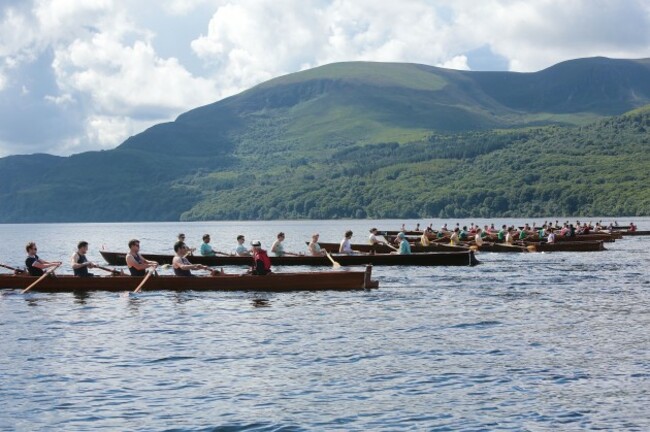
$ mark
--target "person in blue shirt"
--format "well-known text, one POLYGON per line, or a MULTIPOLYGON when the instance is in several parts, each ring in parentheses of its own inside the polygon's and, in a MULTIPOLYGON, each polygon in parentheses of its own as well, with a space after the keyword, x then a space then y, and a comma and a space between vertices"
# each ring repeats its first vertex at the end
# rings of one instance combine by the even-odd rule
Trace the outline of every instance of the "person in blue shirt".
POLYGON ((203 242, 200 248, 200 252, 202 256, 215 256, 216 252, 209 243, 210 243, 210 239, 211 239, 209 234, 206 234, 202 236, 203 242))
POLYGON ((244 247, 245 240, 245 236, 243 235, 238 235, 237 237, 237 241, 238 245, 235 250, 235 255, 238 256, 251 256, 251 252, 245 245, 244 247))
POLYGON ((404 233, 400 232, 398 235, 399 240, 400 238, 399 249, 398 254, 405 255, 407 255, 411 254, 411 250, 410 245, 404 233))

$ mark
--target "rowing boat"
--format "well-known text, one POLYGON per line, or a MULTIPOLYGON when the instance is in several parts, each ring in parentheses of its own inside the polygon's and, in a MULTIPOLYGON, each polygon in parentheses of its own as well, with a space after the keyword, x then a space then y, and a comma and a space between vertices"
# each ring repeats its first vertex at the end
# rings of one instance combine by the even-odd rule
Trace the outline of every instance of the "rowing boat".
POLYGON ((582 241, 572 242, 566 241, 557 243, 535 242, 524 242, 528 245, 533 245, 538 252, 582 252, 601 251, 606 250, 602 240, 598 240, 594 241, 582 241))
MULTIPOLYGON (((411 249, 412 253, 438 252, 451 251, 468 251, 470 248, 463 246, 453 246, 448 244, 438 243, 432 243, 428 246, 423 246, 418 243, 411 243, 411 249)), ((351 246, 352 250, 367 253, 390 253, 396 250, 384 244, 371 245, 369 244, 352 244, 351 246)), ((318 242, 321 248, 331 253, 335 253, 339 251, 339 243, 334 243, 318 242)))
MULTIPOLYGON (((163 290, 181 291, 185 290, 206 291, 307 291, 330 290, 352 290, 378 288, 378 282, 371 279, 372 266, 367 266, 365 271, 341 271, 282 273, 271 273, 265 276, 243 275, 199 276, 188 277, 161 275, 149 278, 142 291, 163 290)), ((142 281, 144 277, 123 276, 87 277, 80 277, 69 275, 62 275, 44 278, 32 291, 55 292, 100 291, 133 291, 142 281)), ((0 279, 0 288, 22 289, 32 284, 38 277, 20 274, 1 274, 0 279)))
MULTIPOLYGON (((379 254, 333 255, 334 259, 343 266, 361 266, 366 265, 399 266, 472 266, 479 263, 472 251, 466 250, 447 252, 416 253, 408 255, 390 254, 379 254)), ((195 256, 186 257, 193 264, 201 264, 209 266, 250 266, 252 262, 252 257, 228 256, 195 256)), ((306 256, 294 256, 270 257, 272 265, 277 266, 331 266, 330 260, 325 256, 306 256)), ((126 253, 101 251, 99 252, 109 265, 122 266, 126 265, 126 253)), ((156 254, 141 254, 148 260, 155 261, 161 264, 171 264, 174 255, 156 254)))

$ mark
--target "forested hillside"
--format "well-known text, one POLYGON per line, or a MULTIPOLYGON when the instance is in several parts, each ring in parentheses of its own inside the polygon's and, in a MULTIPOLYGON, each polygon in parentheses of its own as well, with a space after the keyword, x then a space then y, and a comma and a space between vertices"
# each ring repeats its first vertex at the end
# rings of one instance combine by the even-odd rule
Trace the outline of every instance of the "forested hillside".
POLYGON ((642 108, 650 103, 650 61, 593 58, 568 61, 535 73, 457 71, 416 64, 354 62, 332 64, 276 78, 234 96, 180 115, 176 121, 160 124, 130 138, 115 149, 63 157, 39 155, 0 157, 0 222, 129 221, 227 219, 508 216, 577 215, 648 215, 648 112, 642 108))

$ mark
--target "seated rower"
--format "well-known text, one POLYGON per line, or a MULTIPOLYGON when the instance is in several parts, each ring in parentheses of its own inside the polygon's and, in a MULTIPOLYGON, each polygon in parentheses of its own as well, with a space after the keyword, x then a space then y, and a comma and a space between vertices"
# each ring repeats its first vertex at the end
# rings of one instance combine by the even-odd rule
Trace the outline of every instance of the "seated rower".
POLYGON ((556 243, 556 235, 554 231, 549 231, 548 234, 547 239, 547 243, 552 244, 556 243))
POLYGON ((31 242, 26 245, 26 251, 28 255, 25 261, 25 263, 28 273, 32 276, 41 276, 44 274, 44 270, 53 267, 60 266, 62 263, 59 261, 47 261, 40 259, 36 253, 38 248, 34 242, 31 242))
POLYGON ((186 258, 188 247, 184 243, 179 241, 174 246, 175 255, 172 261, 172 266, 176 276, 191 277, 192 276, 191 270, 207 270, 211 272, 211 276, 215 276, 224 273, 212 269, 207 266, 199 264, 193 264, 186 258))
POLYGON ((96 267, 96 264, 87 260, 86 254, 88 250, 88 242, 84 241, 79 241, 77 252, 74 253, 71 258, 71 266, 73 270, 75 276, 84 277, 91 277, 96 276, 87 270, 90 268, 96 267))
POLYGON ((483 238, 483 234, 484 234, 481 229, 481 228, 476 227, 476 232, 474 236, 474 244, 480 248, 483 244, 484 242, 483 238))
POLYGON ((314 233, 308 246, 308 250, 310 255, 313 256, 325 256, 325 253, 321 248, 318 242, 319 238, 319 234, 318 233, 314 233))
POLYGON ((432 233, 430 229, 428 229, 424 231, 420 239, 420 242, 422 246, 429 246, 431 243, 429 239, 429 235, 432 233))
POLYGON ((204 234, 202 238, 203 242, 201 245, 200 250, 200 254, 203 256, 215 256, 216 252, 209 243, 210 243, 211 238, 209 234, 204 234))
POLYGON ((411 254, 411 250, 410 245, 407 239, 406 240, 406 236, 403 232, 399 232, 397 237, 400 240, 399 245, 399 249, 397 253, 401 255, 409 255, 411 254))
POLYGON ((460 228, 458 227, 456 227, 453 232, 450 238, 450 245, 453 246, 458 246, 460 242, 459 236, 460 228))
POLYGON ((245 236, 243 235, 238 235, 237 238, 237 242, 238 244, 235 250, 235 255, 238 256, 251 256, 251 252, 245 245, 244 247, 245 240, 245 236))
POLYGON ((368 239, 368 243, 372 246, 376 246, 384 243, 378 239, 377 232, 378 232, 377 228, 371 228, 369 232, 370 232, 369 238, 368 239))
POLYGON ((513 227, 509 227, 507 230, 507 232, 505 238, 505 243, 509 245, 513 245, 514 243, 513 227))
POLYGON ((126 263, 130 272, 131 276, 145 276, 147 268, 154 268, 158 266, 157 262, 148 260, 143 257, 139 254, 140 246, 140 241, 136 239, 133 239, 128 242, 129 250, 126 256, 126 263))
POLYGON ((271 250, 271 252, 275 254, 275 256, 280 257, 287 255, 292 255, 294 256, 298 254, 287 252, 284 249, 283 241, 285 240, 285 236, 284 232, 281 232, 277 234, 277 238, 272 245, 271 250))
MULTIPOLYGON (((177 240, 180 242, 185 242, 185 238, 186 238, 184 233, 179 233, 177 237, 177 240)), ((187 253, 187 255, 193 255, 193 252, 197 249, 195 248, 188 248, 187 253)))
POLYGON ((261 248, 261 241, 253 241, 251 244, 253 252, 253 265, 251 269, 251 274, 256 275, 266 275, 272 272, 271 267, 271 262, 266 251, 261 248))
POLYGON ((339 253, 344 254, 351 255, 355 254, 355 252, 352 248, 351 244, 351 240, 353 233, 351 230, 347 230, 345 234, 344 239, 340 242, 339 253))
POLYGON ((637 226, 632 222, 631 221, 628 229, 628 232, 636 232, 637 230, 637 226))

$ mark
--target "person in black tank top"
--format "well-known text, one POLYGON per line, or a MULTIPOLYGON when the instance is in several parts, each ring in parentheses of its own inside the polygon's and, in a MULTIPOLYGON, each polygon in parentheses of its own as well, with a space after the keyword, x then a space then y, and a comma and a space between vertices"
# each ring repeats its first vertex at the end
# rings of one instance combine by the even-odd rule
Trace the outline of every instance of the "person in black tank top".
POLYGON ((80 241, 78 244, 78 248, 77 252, 72 255, 71 260, 71 266, 73 270, 75 276, 84 277, 93 277, 94 275, 87 270, 90 268, 96 267, 96 264, 87 260, 86 254, 88 250, 88 242, 84 241, 80 241))
POLYGON ((199 264, 192 264, 186 257, 189 251, 188 247, 181 241, 175 243, 174 248, 176 255, 173 259, 172 264, 174 272, 176 276, 190 277, 195 275, 192 275, 191 270, 208 270, 211 272, 211 276, 215 276, 224 273, 211 269, 207 266, 199 264))
POLYGON ((32 276, 42 276, 45 270, 52 267, 60 266, 62 263, 59 261, 47 261, 40 259, 36 253, 38 248, 34 242, 31 242, 26 245, 26 251, 28 255, 25 261, 25 263, 28 273, 32 276))
POLYGON ((145 276, 147 268, 154 268, 158 266, 157 262, 148 260, 143 257, 139 254, 140 246, 140 242, 136 239, 131 239, 128 244, 129 248, 129 252, 126 256, 126 263, 130 272, 131 276, 145 276))

